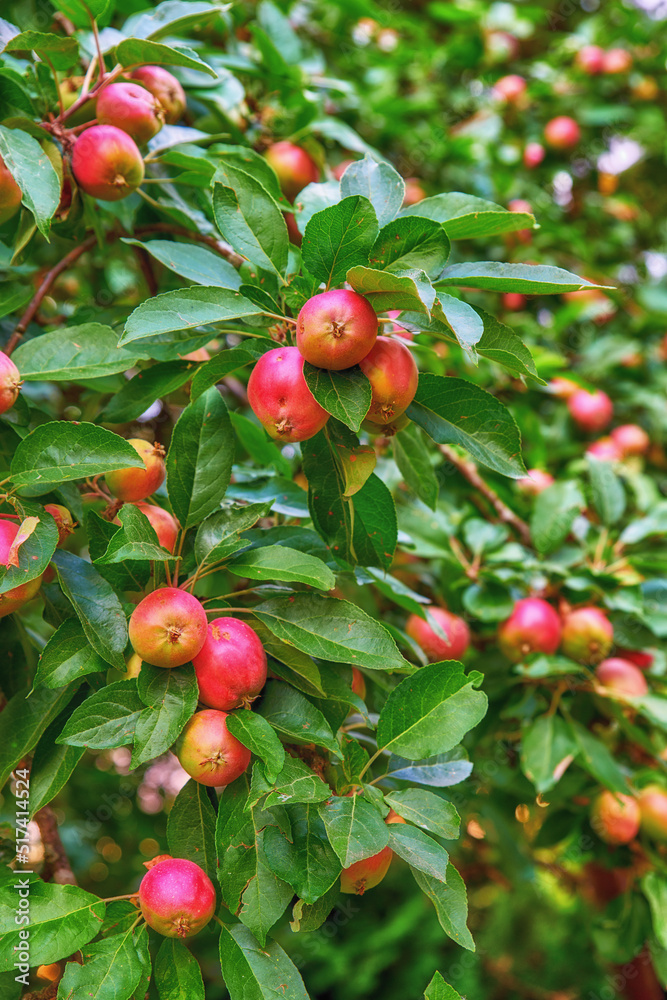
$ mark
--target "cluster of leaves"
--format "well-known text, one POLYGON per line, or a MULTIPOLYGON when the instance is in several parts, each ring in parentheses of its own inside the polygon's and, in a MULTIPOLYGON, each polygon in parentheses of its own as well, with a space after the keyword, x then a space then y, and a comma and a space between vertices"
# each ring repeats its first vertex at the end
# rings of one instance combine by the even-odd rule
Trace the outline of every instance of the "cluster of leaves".
MULTIPOLYGON (((650 780, 665 743, 664 659, 655 655, 651 693, 629 705, 598 700, 589 672, 562 656, 538 656, 512 670, 495 649, 495 632, 518 596, 537 591, 571 604, 596 603, 609 610, 619 647, 655 647, 665 635, 664 557, 654 544, 665 532, 664 500, 640 462, 616 467, 584 457, 561 404, 545 392, 546 379, 567 369, 567 338, 581 306, 544 297, 601 287, 571 273, 606 260, 558 238, 573 231, 546 205, 545 223, 529 245, 513 239, 535 221, 489 200, 519 193, 538 204, 545 174, 521 191, 496 132, 442 139, 424 173, 439 193, 403 209, 405 182, 378 147, 408 174, 422 168, 405 151, 409 102, 398 105, 392 137, 352 120, 349 76, 360 49, 326 52, 342 79, 327 73, 315 16, 297 33, 280 8, 265 0, 250 15, 197 0, 165 3, 138 15, 110 2, 91 6, 107 66, 169 65, 187 88, 188 125, 165 127, 150 144, 145 166, 152 186, 112 207, 78 193, 63 207, 63 152, 37 124, 58 106, 54 78, 84 69, 97 48, 88 12, 77 0, 56 3, 75 30, 38 32, 3 22, 2 89, 11 111, 0 126, 0 152, 23 192, 23 212, 4 228, 3 267, 12 280, 2 332, 26 384, 16 407, 0 418, 4 511, 35 519, 16 566, 0 570, 0 594, 54 569, 39 607, 0 622, 4 646, 2 780, 31 755, 31 816, 56 799, 91 752, 131 746, 133 771, 168 751, 198 704, 192 667, 166 671, 144 665, 138 679, 119 679, 128 652, 126 618, 143 590, 181 577, 215 610, 243 608, 269 654, 272 677, 255 709, 230 716, 230 730, 253 751, 253 768, 213 800, 190 780, 170 808, 166 848, 209 872, 226 910, 219 945, 223 976, 232 1000, 279 989, 288 1000, 307 996, 298 970, 270 932, 290 906, 293 932, 317 930, 337 906, 340 869, 390 846, 409 866, 449 938, 472 950, 463 880, 443 844, 459 837, 459 811, 481 819, 470 793, 442 794, 471 775, 463 738, 498 809, 487 826, 515 838, 514 808, 538 797, 523 846, 527 858, 547 848, 581 866, 602 853, 595 838, 585 841, 588 799, 602 786, 621 793, 650 780), (360 368, 338 373, 306 367, 307 386, 332 419, 304 446, 277 447, 252 418, 242 386, 253 363, 268 349, 291 340, 294 316, 309 295, 346 281, 381 313, 399 309, 401 326, 411 333, 421 374, 407 429, 372 444, 361 429, 371 390, 360 368), (128 506, 111 525, 97 476, 139 464, 126 438, 136 427, 168 444, 166 488, 158 495, 181 525, 177 557, 161 549, 146 517, 128 506), (405 616, 443 598, 474 625, 476 671, 452 662, 429 664, 404 630, 405 616), (260 151, 282 135, 306 145, 322 166, 324 180, 307 186, 292 207, 260 151), (531 465, 549 464, 559 479, 532 503, 511 482, 524 472, 520 426, 531 465), (67 505, 81 526, 63 551, 43 502, 67 505), (482 146, 498 187, 466 174, 466 155, 482 146), (498 292, 534 296, 519 315, 496 319, 498 292), (519 723, 498 773, 490 767, 510 719, 519 723), (351 690, 351 665, 363 670, 370 685, 368 705, 351 690), (362 156, 336 181, 326 163, 350 152, 362 156), (45 268, 54 297, 29 305, 45 268), (56 284, 64 256, 72 261, 75 289, 56 284), (293 212, 303 243, 290 242, 284 215, 293 212), (445 149, 460 159, 438 184, 445 149), (479 493, 479 475, 459 449, 488 471, 479 493), (384 824, 389 807, 407 824, 384 824), (207 361, 183 357, 206 349, 207 361)), ((69 962, 58 995, 112 983, 115 999, 145 996, 151 969, 159 996, 204 995, 199 967, 183 944, 166 940, 151 963, 146 928, 137 928, 135 907, 36 879, 31 880, 32 964, 49 964, 82 950, 83 965, 69 962)), ((665 970, 665 933, 658 903, 666 875, 661 853, 644 843, 653 871, 616 921, 629 957, 650 938, 655 964, 665 970)), ((600 338, 597 329, 577 357, 579 382, 586 386, 640 347, 616 327, 600 338)), ((656 445, 664 416, 640 378, 654 362, 646 352, 641 370, 627 369, 614 397, 626 418, 650 416, 656 445)), ((17 931, 11 901, 3 912, 3 985, 19 994, 12 971, 17 931)), ((445 43, 453 51, 479 32, 483 12, 472 7, 445 43)), ((383 90, 354 97, 375 122, 383 90)), ((425 996, 438 1000, 456 995, 437 974, 425 996)), ((597 935, 603 956, 616 961, 616 937, 597 935)), ((634 313, 634 329, 651 330, 653 320, 634 313)), ((346 8, 332 7, 322 22, 331 24, 346 8)), ((6 900, 11 900, 12 873, 3 875, 6 900)))

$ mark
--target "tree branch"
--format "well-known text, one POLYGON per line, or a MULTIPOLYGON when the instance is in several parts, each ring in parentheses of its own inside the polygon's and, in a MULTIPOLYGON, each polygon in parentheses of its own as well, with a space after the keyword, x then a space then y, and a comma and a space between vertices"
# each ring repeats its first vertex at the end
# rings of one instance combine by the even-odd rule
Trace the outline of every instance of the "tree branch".
POLYGON ((469 483, 487 499, 495 511, 499 520, 513 528, 517 533, 524 544, 531 545, 531 537, 529 525, 516 515, 500 498, 495 492, 480 476, 476 466, 472 461, 462 458, 448 445, 440 445, 439 449, 442 454, 460 473, 469 483))
POLYGON ((77 884, 76 878, 72 870, 64 847, 61 840, 55 814, 52 808, 47 805, 38 810, 34 817, 39 829, 44 849, 45 861, 42 878, 46 882, 51 881, 61 885, 68 884, 73 885, 77 884))

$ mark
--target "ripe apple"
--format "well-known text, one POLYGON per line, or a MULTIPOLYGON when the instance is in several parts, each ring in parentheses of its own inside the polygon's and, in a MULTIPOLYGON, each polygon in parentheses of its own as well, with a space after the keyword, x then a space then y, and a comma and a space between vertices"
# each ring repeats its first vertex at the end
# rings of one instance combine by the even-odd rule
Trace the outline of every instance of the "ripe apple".
POLYGON ((159 544, 173 554, 179 529, 178 523, 171 513, 156 505, 139 501, 133 505, 145 515, 151 524, 157 536, 159 544))
POLYGON ((201 604, 194 596, 183 590, 171 587, 162 587, 147 595, 136 607, 132 613, 129 624, 129 638, 135 652, 146 662, 158 667, 173 668, 191 661, 201 650, 207 636, 207 623, 206 614, 201 604))
POLYGON ((0 226, 12 218, 18 211, 20 207, 22 199, 22 193, 21 189, 14 179, 13 175, 6 166, 1 156, 0 158, 0 226))
POLYGON ((633 58, 630 52, 623 48, 611 48, 604 53, 602 71, 606 74, 617 74, 629 72, 633 64, 633 58))
POLYGON ((390 866, 393 855, 391 848, 387 845, 381 851, 369 858, 357 862, 342 871, 340 878, 340 888, 343 893, 363 895, 365 891, 378 885, 384 878, 390 866))
POLYGON ((438 606, 429 606, 427 610, 445 634, 449 642, 437 634, 428 622, 415 614, 410 615, 406 625, 406 632, 420 647, 426 655, 429 662, 436 662, 442 660, 459 660, 465 653, 470 643, 470 633, 467 623, 461 618, 438 606))
POLYGON ((523 494, 535 496, 542 492, 555 482, 554 477, 546 471, 539 469, 529 469, 527 476, 521 478, 515 481, 517 487, 523 494))
POLYGON ((598 432, 604 429, 610 422, 613 416, 613 403, 607 394, 601 391, 589 392, 585 390, 577 390, 567 401, 568 410, 575 421, 581 429, 590 432, 598 432))
POLYGON ((611 437, 603 437, 589 444, 586 450, 586 454, 591 456, 600 461, 620 461, 622 457, 621 452, 611 437))
POLYGON ((144 500, 156 491, 163 483, 166 475, 166 470, 164 460, 164 449, 157 443, 151 445, 146 439, 128 439, 128 443, 134 448, 141 457, 144 463, 144 469, 132 467, 108 472, 105 477, 108 490, 121 501, 140 501, 144 500))
POLYGON ((492 91, 493 96, 497 101, 513 104, 519 104, 526 93, 527 87, 526 80, 521 76, 516 73, 501 77, 493 86, 492 91))
POLYGON ((591 826, 598 836, 605 842, 612 845, 626 844, 634 840, 640 829, 640 808, 636 799, 629 795, 604 790, 594 801, 591 810, 591 826))
POLYGON ((297 347, 281 347, 268 351, 259 358, 248 380, 248 400, 255 414, 271 437, 285 443, 303 441, 312 437, 323 428, 330 415, 316 402, 305 381, 303 373, 304 360, 297 347))
POLYGON ((311 183, 318 182, 320 175, 320 171, 313 159, 304 149, 287 141, 280 141, 270 146, 266 152, 265 157, 277 175, 282 190, 288 201, 293 202, 302 189, 311 183))
POLYGON ((122 129, 108 125, 97 125, 89 128, 77 137, 72 154, 72 170, 78 186, 87 194, 104 201, 117 201, 126 198, 140 186, 144 177, 144 162, 135 141, 122 129))
POLYGON ((377 339, 378 321, 375 311, 366 298, 351 290, 334 289, 311 297, 300 310, 297 320, 297 346, 302 356, 314 366, 331 370, 342 370, 358 364, 369 354, 377 339))
POLYGON ((524 166, 528 169, 535 169, 544 160, 546 153, 543 145, 537 142, 528 142, 524 150, 523 159, 524 166))
POLYGON ((211 709, 205 709, 194 714, 186 724, 176 745, 176 752, 181 766, 196 782, 212 787, 221 787, 230 784, 246 770, 250 762, 251 752, 228 731, 226 721, 228 713, 211 709))
POLYGON ((548 122, 544 130, 544 137, 548 146, 555 150, 564 151, 572 149, 579 143, 581 136, 581 132, 579 126, 575 120, 568 116, 558 116, 548 122))
POLYGON ((0 414, 7 412, 13 406, 17 400, 22 383, 18 369, 12 360, 4 352, 0 352, 0 414))
POLYGON ((49 503, 43 507, 55 520, 58 532, 58 547, 61 547, 69 536, 75 529, 75 523, 69 510, 62 505, 49 503))
POLYGON ((589 665, 599 664, 608 655, 613 645, 613 627, 602 610, 596 607, 588 606, 572 610, 564 616, 562 631, 562 652, 578 662, 589 665))
POLYGON ((598 665, 595 672, 597 681, 611 692, 620 696, 640 697, 648 693, 648 685, 642 672, 636 665, 619 657, 612 657, 604 660, 598 665))
POLYGON ((576 54, 575 62, 578 67, 589 75, 596 75, 602 73, 604 68, 605 51, 600 46, 594 45, 585 45, 576 54))
POLYGON ((641 830, 650 837, 662 843, 667 842, 667 794, 661 786, 653 784, 643 788, 638 795, 638 800, 641 818, 641 830))
POLYGON ((258 695, 266 682, 267 672, 267 657, 260 639, 251 627, 239 620, 231 617, 222 617, 214 620, 209 624, 204 644, 193 660, 199 688, 200 701, 211 708, 228 711, 242 706, 247 708, 258 695))
POLYGON ((510 617, 499 627, 497 635, 500 648, 504 655, 513 662, 521 662, 529 654, 539 652, 547 654, 555 653, 559 645, 561 637, 561 624, 558 614, 550 604, 539 598, 525 598, 516 602, 510 617))
POLYGON ((148 925, 164 936, 183 939, 194 936, 212 919, 216 908, 216 893, 211 880, 199 866, 189 860, 173 858, 165 858, 150 868, 142 879, 138 894, 141 911, 148 925))
POLYGON ((145 144, 159 132, 165 122, 165 111, 150 91, 137 84, 126 82, 109 83, 98 95, 96 105, 96 116, 99 124, 112 126, 122 129, 139 144, 145 144))
MULTIPOLYGON (((42 575, 32 580, 0 594, 0 618, 8 616, 18 610, 35 596, 41 587, 42 575)), ((0 517, 0 565, 8 567, 11 547, 20 529, 19 523, 6 517, 0 517)))
POLYGON ((617 427, 611 431, 611 438, 617 446, 623 456, 638 455, 645 454, 650 445, 650 440, 648 434, 639 426, 635 424, 628 424, 617 427))
POLYGON ((164 121, 169 124, 175 124, 182 118, 186 108, 186 97, 183 88, 178 80, 167 70, 161 66, 140 66, 131 73, 132 79, 138 80, 157 100, 164 112, 164 121))
POLYGON ((418 387, 418 369, 410 350, 398 340, 380 335, 368 355, 360 361, 360 367, 371 383, 372 394, 371 405, 365 418, 377 424, 390 424, 407 409, 414 397, 418 387))

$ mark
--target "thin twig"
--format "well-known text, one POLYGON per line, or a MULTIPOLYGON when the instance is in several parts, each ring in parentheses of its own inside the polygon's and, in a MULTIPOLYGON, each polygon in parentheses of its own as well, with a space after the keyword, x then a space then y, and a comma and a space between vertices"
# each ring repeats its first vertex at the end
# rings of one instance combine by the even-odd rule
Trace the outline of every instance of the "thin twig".
POLYGON ((496 513, 500 521, 512 527, 517 533, 524 544, 531 545, 531 537, 529 525, 520 518, 506 505, 489 485, 481 478, 474 463, 461 457, 449 445, 440 445, 439 449, 442 454, 461 474, 465 479, 489 501, 496 513))

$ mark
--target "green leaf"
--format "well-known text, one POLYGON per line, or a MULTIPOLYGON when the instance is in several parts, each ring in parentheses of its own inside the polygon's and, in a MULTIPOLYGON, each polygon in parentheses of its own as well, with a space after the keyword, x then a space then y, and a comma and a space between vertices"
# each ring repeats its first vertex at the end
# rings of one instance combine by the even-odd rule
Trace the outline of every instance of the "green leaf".
POLYGON ((266 775, 269 782, 275 782, 285 763, 285 751, 272 726, 264 717, 255 712, 244 710, 227 715, 227 727, 230 733, 234 736, 256 756, 264 762, 266 775))
POLYGON ((411 866, 441 882, 446 882, 448 863, 448 853, 441 845, 416 827, 392 823, 388 825, 389 833, 389 845, 393 851, 411 866))
POLYGON ((413 763, 397 756, 391 756, 387 772, 392 778, 437 787, 447 787, 459 783, 469 777, 473 766, 469 760, 463 747, 459 746, 444 754, 436 755, 431 758, 413 763))
POLYGON ((270 940, 266 946, 261 946, 246 927, 239 925, 222 928, 220 939, 220 960, 224 975, 225 983, 230 995, 230 1000, 277 1000, 278 994, 282 1000, 309 1000, 301 977, 297 969, 276 941, 270 940))
POLYGON ((31 30, 27 30, 13 37, 5 46, 4 51, 11 52, 35 53, 42 59, 46 59, 58 70, 65 70, 75 65, 79 58, 79 48, 77 38, 31 30))
POLYGON ((598 782, 611 791, 626 794, 628 790, 627 781, 618 764, 606 746, 582 726, 571 720, 570 725, 572 734, 579 749, 579 762, 598 782))
POLYGON ((332 590, 335 585, 335 575, 319 558, 282 545, 269 545, 259 548, 249 549, 234 557, 228 564, 228 569, 238 576, 261 580, 272 581, 276 580, 301 583, 326 591, 332 590))
POLYGON ((137 419, 157 401, 175 391, 192 378, 198 367, 195 362, 183 360, 175 360, 156 365, 138 372, 111 398, 102 411, 101 418, 107 423, 117 424, 130 422, 137 419))
MULTIPOLYGON (((71 955, 98 934, 105 911, 105 903, 93 895, 75 886, 53 884, 30 878, 30 964, 35 967, 42 964, 50 964, 71 955)), ((14 949, 19 950, 23 943, 19 936, 22 925, 16 924, 17 893, 10 884, 0 894, 0 970, 13 969, 16 958, 14 949)))
POLYGON ((147 707, 141 713, 136 724, 130 769, 134 768, 165 753, 175 741, 186 723, 196 710, 198 698, 198 687, 194 671, 191 665, 166 670, 143 663, 137 682, 138 695, 147 707))
POLYGON ((460 819, 459 815, 453 804, 438 795, 423 789, 411 788, 401 791, 393 791, 385 795, 385 801, 401 816, 409 822, 447 840, 455 840, 459 837, 460 819))
POLYGON ((547 716, 543 715, 533 722, 523 732, 521 743, 521 766, 525 775, 535 786, 538 793, 544 793, 554 786, 562 774, 568 758, 575 758, 579 753, 579 747, 566 723, 556 715, 547 716))
POLYGON ((229 187, 236 188, 234 181, 239 171, 249 175, 259 181, 265 190, 281 208, 291 209, 290 203, 282 193, 277 175, 265 157, 261 155, 248 146, 226 145, 215 146, 215 150, 219 157, 218 167, 215 171, 214 179, 229 187))
POLYGON ((418 203, 403 210, 401 216, 420 216, 434 220, 442 224, 450 239, 466 239, 500 234, 533 227, 536 221, 530 213, 514 213, 492 202, 459 192, 448 192, 425 199, 418 203))
POLYGON ((327 660, 378 670, 400 670, 410 666, 400 654, 391 635, 382 625, 359 608, 347 602, 304 592, 287 598, 276 598, 261 604, 254 609, 255 616, 278 638, 312 656, 327 660))
POLYGON ((304 375, 308 388, 318 403, 334 417, 353 431, 357 432, 370 407, 372 394, 370 382, 359 366, 339 371, 320 369, 306 362, 304 366, 304 375))
MULTIPOLYGON (((470 263, 463 263, 451 265, 443 271, 437 283, 438 287, 452 285, 506 292, 517 292, 527 294, 547 294, 609 287, 595 284, 570 272, 557 267, 542 265, 503 263, 492 261, 470 263)), ((510 213, 516 220, 520 217, 519 213, 510 213)))
MULTIPOLYGON (((500 365, 509 371, 514 377, 527 377, 540 384, 546 384, 537 373, 532 355, 529 350, 513 329, 499 322, 496 318, 479 309, 479 314, 483 321, 483 334, 474 346, 478 354, 500 365)), ((441 292, 439 298, 443 297, 441 292)))
POLYGON ((357 265, 367 265, 370 251, 378 234, 378 224, 374 208, 367 198, 353 195, 313 215, 306 227, 302 247, 303 262, 308 272, 328 286, 340 284, 346 277, 349 270, 357 265))
POLYGON ((58 745, 54 742, 62 730, 65 720, 66 708, 45 730, 35 748, 30 769, 30 817, 34 817, 35 813, 54 799, 68 781, 85 751, 83 748, 58 745))
POLYGON ((393 437, 393 449, 394 459, 406 483, 419 499, 435 511, 439 489, 438 482, 420 429, 411 424, 393 437))
POLYGON ((264 468, 274 467, 281 474, 291 478, 292 472, 289 461, 284 457, 276 442, 271 439, 264 428, 253 420, 236 411, 231 411, 230 416, 233 428, 239 443, 248 453, 257 465, 264 468))
POLYGON ((143 965, 135 946, 132 927, 121 933, 112 935, 82 948, 83 965, 73 962, 67 963, 59 988, 61 995, 76 1000, 93 996, 97 1000, 116 1000, 120 997, 130 998, 142 977, 143 965))
POLYGON ((213 211, 216 224, 221 234, 236 251, 256 266, 282 276, 287 269, 289 242, 286 224, 282 213, 271 196, 258 180, 242 171, 231 170, 229 163, 225 169, 234 177, 234 188, 217 182, 213 184, 213 211))
POLYGON ((183 410, 174 428, 166 461, 167 475, 167 490, 174 514, 183 528, 188 528, 199 523, 219 508, 230 480, 234 449, 230 418, 224 401, 216 388, 210 388, 183 410))
POLYGON ((3 731, 6 735, 0 743, 0 788, 4 785, 16 764, 24 757, 33 750, 45 730, 71 700, 77 688, 77 684, 72 684, 67 687, 53 691, 43 688, 33 691, 28 698, 27 689, 22 689, 13 695, 2 711, 2 719, 3 731))
POLYGON ((234 319, 261 314, 262 310, 237 292, 218 287, 198 286, 169 291, 147 299, 134 310, 126 322, 123 334, 119 342, 119 347, 135 341, 143 341, 167 333, 188 330, 225 322, 234 319))
POLYGON ((294 933, 314 931, 320 928, 325 922, 340 899, 341 895, 338 883, 334 884, 326 894, 313 904, 305 904, 303 900, 296 900, 292 912, 292 919, 289 926, 294 933))
POLYGON ((373 856, 383 849, 389 842, 388 827, 378 810, 359 794, 349 796, 335 796, 319 806, 319 813, 324 823, 329 841, 344 869, 356 862, 373 856))
POLYGON ((276 827, 267 827, 264 836, 264 848, 269 866, 276 875, 291 886, 300 898, 309 904, 315 902, 333 886, 341 873, 341 864, 326 838, 323 825, 315 805, 293 806, 291 811, 292 833, 291 843, 276 827))
POLYGON ((354 162, 347 167, 340 181, 340 190, 342 199, 357 195, 362 196, 370 202, 375 210, 378 224, 383 227, 392 220, 400 210, 405 192, 405 185, 403 179, 389 163, 375 160, 367 154, 363 159, 354 162))
POLYGON ((137 721, 144 707, 143 703, 137 693, 136 682, 132 680, 114 682, 90 695, 71 715, 56 743, 95 749, 108 749, 127 745, 132 742, 137 721))
POLYGON ((104 18, 112 6, 112 0, 54 0, 54 6, 79 28, 91 29, 91 18, 98 20, 104 18))
POLYGON ((263 718, 289 742, 301 743, 313 743, 326 748, 335 755, 340 757, 340 750, 325 716, 302 694, 287 684, 274 680, 269 680, 264 689, 260 706, 257 712, 263 718))
POLYGON ((607 527, 617 523, 623 515, 626 507, 626 499, 624 487, 620 479, 613 470, 611 463, 598 460, 588 455, 588 468, 592 494, 593 504, 602 521, 607 527))
POLYGON ((49 158, 35 138, 23 131, 0 125, 0 157, 22 191, 24 204, 29 208, 42 235, 48 239, 52 218, 60 202, 61 192, 59 179, 49 158))
POLYGON ((209 564, 225 559, 247 543, 241 538, 241 534, 256 524, 259 519, 266 516, 271 508, 271 503, 257 503, 244 506, 232 506, 224 508, 212 514, 199 525, 195 540, 195 558, 198 564, 209 564))
POLYGON ((256 784, 254 771, 251 794, 255 804, 265 797, 262 808, 267 809, 280 805, 292 805, 298 803, 317 803, 325 801, 331 796, 331 788, 300 759, 286 756, 284 765, 272 784, 263 781, 256 784))
POLYGON ((160 946, 155 960, 154 973, 154 981, 160 1000, 182 1000, 187 997, 187 1000, 204 1000, 204 987, 201 969, 198 962, 183 942, 170 938, 165 938, 160 946))
POLYGON ((481 691, 475 690, 483 677, 475 672, 466 677, 462 664, 455 660, 427 665, 392 689, 381 713, 377 730, 378 747, 388 749, 409 759, 416 760, 445 752, 453 748, 469 730, 476 726, 487 712, 487 696, 481 691))
POLYGON ((176 558, 159 545, 156 533, 146 515, 133 504, 125 504, 117 515, 122 527, 114 533, 110 540, 105 553, 95 559, 96 566, 101 566, 117 564, 127 564, 127 560, 144 561, 174 562, 176 558))
POLYGON ((450 863, 447 869, 447 884, 443 883, 414 868, 411 869, 416 882, 434 905, 440 924, 447 935, 462 947, 470 951, 475 951, 474 942, 466 924, 467 918, 467 900, 465 886, 457 869, 450 863))
POLYGON ((123 66, 132 66, 150 64, 172 66, 182 66, 201 71, 212 77, 217 78, 217 72, 200 58, 194 50, 182 45, 168 45, 135 37, 125 39, 116 46, 115 53, 118 62, 123 66))
POLYGON ((347 280, 353 289, 367 298, 378 313, 391 309, 410 310, 430 316, 430 312, 436 300, 436 292, 424 271, 414 269, 398 272, 384 271, 361 265, 351 267, 347 274, 347 280))
POLYGON ((370 253, 370 265, 379 269, 395 271, 415 269, 425 272, 429 278, 437 278, 446 264, 450 250, 450 242, 442 226, 436 222, 424 218, 414 217, 396 219, 383 227, 370 253))
POLYGON ((59 688, 71 681, 89 674, 99 672, 107 669, 108 664, 91 646, 77 617, 66 619, 49 639, 41 653, 34 681, 35 687, 43 685, 49 688, 59 688))
POLYGON ((544 490, 536 497, 530 523, 532 540, 538 552, 544 555, 556 549, 566 538, 578 513, 584 509, 585 501, 578 484, 568 480, 555 483, 544 490))
POLYGON ((484 325, 477 311, 460 299, 439 290, 433 307, 431 324, 425 328, 420 323, 420 328, 425 332, 442 333, 441 324, 445 324, 455 339, 469 354, 473 353, 471 349, 477 346, 483 335, 484 325))
POLYGON ((241 278, 238 272, 229 261, 212 251, 194 243, 179 243, 172 240, 150 240, 146 242, 124 237, 121 242, 143 249, 161 264, 180 276, 199 285, 211 287, 216 287, 238 291, 241 284, 241 278))
POLYGON ((421 373, 417 393, 407 412, 408 416, 418 424, 439 444, 455 444, 465 447, 474 460, 509 478, 518 478, 526 474, 521 455, 521 442, 518 428, 510 411, 492 395, 474 384, 461 379, 421 373))
POLYGON ((136 363, 137 353, 119 348, 117 335, 111 327, 98 323, 89 323, 78 326, 64 327, 58 330, 42 334, 20 344, 14 353, 13 358, 25 381, 73 381, 97 378, 125 371, 136 363))
POLYGON ((205 787, 191 778, 178 793, 169 812, 167 823, 167 841, 170 851, 173 856, 189 860, 197 864, 208 874, 215 886, 217 882, 217 863, 215 841, 216 816, 205 787))
POLYGON ((643 876, 641 880, 641 887, 649 903, 651 911, 653 930, 658 941, 663 948, 667 948, 667 876, 662 872, 654 870, 643 876))
POLYGON ((191 391, 191 401, 193 402, 205 391, 210 387, 219 383, 228 375, 256 360, 255 355, 246 347, 239 347, 225 350, 204 364, 199 366, 192 380, 191 391))
POLYGON ((54 553, 53 561, 61 588, 74 609, 91 646, 105 661, 120 670, 125 670, 124 651, 128 641, 127 621, 118 597, 107 581, 101 577, 94 566, 70 552, 59 550, 54 553))
POLYGON ((18 487, 23 487, 21 494, 27 496, 37 496, 50 492, 54 486, 84 478, 97 476, 113 470, 134 467, 143 467, 143 461, 134 448, 122 438, 112 432, 89 423, 75 423, 62 420, 46 423, 37 427, 18 444, 11 465, 12 482, 18 487))
POLYGON ((439 971, 436 971, 431 981, 424 992, 424 997, 428 1000, 463 1000, 455 989, 445 982, 439 971))
POLYGON ((129 16, 123 25, 123 31, 129 37, 139 39, 156 38, 163 34, 177 34, 192 25, 200 23, 204 24, 210 19, 220 17, 221 7, 216 3, 212 3, 208 0, 165 0, 154 7, 129 16))

